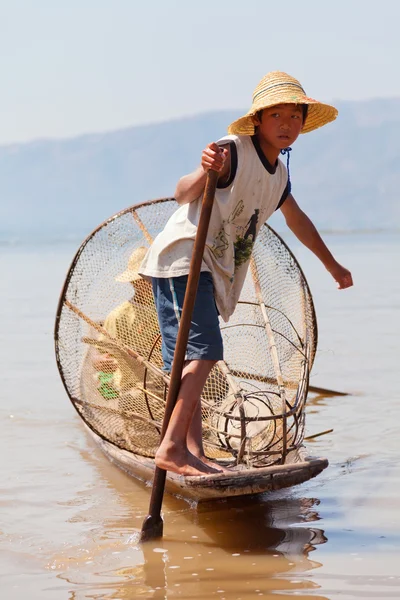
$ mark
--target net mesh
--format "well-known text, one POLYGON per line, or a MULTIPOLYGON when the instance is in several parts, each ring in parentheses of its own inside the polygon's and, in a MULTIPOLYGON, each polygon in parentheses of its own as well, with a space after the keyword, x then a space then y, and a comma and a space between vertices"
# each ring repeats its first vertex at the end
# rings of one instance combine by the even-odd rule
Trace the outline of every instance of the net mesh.
MULTIPOLYGON (((158 447, 169 378, 162 369, 161 338, 150 283, 143 280, 120 282, 115 279, 125 272, 135 250, 148 246, 177 207, 174 199, 163 199, 145 203, 124 211, 102 224, 80 247, 69 270, 61 296, 56 321, 55 336, 58 367, 69 397, 85 423, 97 434, 120 448, 142 456, 153 457, 158 447)), ((304 414, 309 374, 316 352, 317 332, 313 303, 306 280, 295 258, 282 240, 268 225, 261 228, 257 237, 250 266, 237 308, 227 324, 221 322, 225 359, 216 364, 210 373, 202 394, 203 440, 206 455, 213 459, 231 458, 250 467, 269 465, 284 460, 286 454, 300 445, 304 436, 304 414)))

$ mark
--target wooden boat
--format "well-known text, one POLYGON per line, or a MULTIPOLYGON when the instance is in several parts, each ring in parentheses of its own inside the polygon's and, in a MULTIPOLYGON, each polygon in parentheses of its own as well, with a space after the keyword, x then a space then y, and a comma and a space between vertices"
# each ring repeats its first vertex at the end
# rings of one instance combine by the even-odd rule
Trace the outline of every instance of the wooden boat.
MULTIPOLYGON (((229 472, 188 478, 168 472, 166 488, 169 492, 196 500, 261 493, 301 483, 319 474, 328 464, 326 458, 308 458, 303 442, 309 375, 316 351, 317 331, 315 312, 309 287, 295 258, 281 238, 268 225, 260 229, 253 251, 250 267, 237 308, 228 324, 222 324, 225 358, 213 368, 202 394, 203 442, 207 456, 231 467, 229 472)), ((147 246, 176 207, 174 200, 167 198, 136 205, 110 218, 96 229, 82 244, 72 262, 61 295, 56 318, 55 337, 57 363, 66 391, 75 408, 99 446, 111 461, 131 475, 149 483, 152 479, 155 467, 154 456, 158 446, 169 376, 162 370, 161 343, 150 287, 147 300, 139 305, 130 283, 121 283, 120 273, 125 270, 133 251, 147 246), (134 316, 134 327, 110 326, 110 318, 123 310, 134 316), (113 368, 98 367, 111 361, 113 368)))
MULTIPOLYGON (((263 493, 300 484, 316 476, 328 466, 328 460, 324 458, 313 458, 308 456, 305 447, 301 447, 287 455, 285 464, 258 468, 247 468, 231 466, 232 470, 228 473, 216 474, 194 477, 186 477, 172 473, 167 473, 166 484, 165 488, 168 493, 198 502, 206 500, 263 493)), ((154 475, 155 465, 153 459, 141 456, 121 449, 98 436, 90 430, 90 434, 110 461, 125 472, 147 484, 151 484, 154 475)))

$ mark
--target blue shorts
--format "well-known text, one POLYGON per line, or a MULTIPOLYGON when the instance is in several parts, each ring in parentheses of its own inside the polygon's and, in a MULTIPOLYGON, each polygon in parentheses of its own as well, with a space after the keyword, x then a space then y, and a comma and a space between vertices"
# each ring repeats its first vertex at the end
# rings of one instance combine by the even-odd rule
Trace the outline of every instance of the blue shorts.
MULTIPOLYGON (((210 360, 217 361, 223 359, 223 343, 219 324, 218 311, 215 303, 212 277, 209 272, 201 272, 198 289, 193 312, 186 355, 186 360, 210 360)), ((162 339, 162 354, 165 370, 171 371, 179 325, 188 275, 170 278, 152 278, 153 291, 162 339)))

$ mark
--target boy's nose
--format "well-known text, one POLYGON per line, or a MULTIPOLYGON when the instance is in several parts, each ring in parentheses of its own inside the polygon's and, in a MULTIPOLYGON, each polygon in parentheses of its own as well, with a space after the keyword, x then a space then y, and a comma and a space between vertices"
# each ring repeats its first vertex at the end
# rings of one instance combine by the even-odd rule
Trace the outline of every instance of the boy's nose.
POLYGON ((280 128, 284 130, 289 129, 290 127, 288 123, 284 122, 282 124, 281 122, 280 128))

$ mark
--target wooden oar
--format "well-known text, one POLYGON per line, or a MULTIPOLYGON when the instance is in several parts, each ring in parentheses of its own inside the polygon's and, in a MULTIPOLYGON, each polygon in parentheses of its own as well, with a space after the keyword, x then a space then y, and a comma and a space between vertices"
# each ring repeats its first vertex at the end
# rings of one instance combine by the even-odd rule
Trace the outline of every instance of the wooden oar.
POLYGON ((320 387, 310 385, 309 387, 309 391, 310 391, 317 394, 325 396, 346 396, 351 394, 347 392, 336 391, 338 390, 336 390, 328 389, 320 387))
MULTIPOLYGON (((167 397, 164 418, 161 433, 161 441, 164 436, 179 393, 190 327, 197 291, 207 234, 214 198, 217 181, 219 175, 217 171, 210 170, 207 177, 196 236, 190 265, 190 269, 174 355, 170 380, 170 384, 167 397)), ((156 466, 149 509, 149 513, 143 522, 140 539, 143 542, 162 537, 163 533, 163 520, 161 516, 161 509, 165 485, 166 471, 156 466)))
POLYGON ((304 438, 304 440, 311 440, 329 433, 331 433, 335 430, 331 429, 329 429, 312 435, 310 435, 304 438))
MULTIPOLYGON (((231 369, 231 374, 240 379, 246 379, 258 381, 267 383, 276 384, 276 378, 264 376, 260 374, 256 373, 248 373, 244 371, 240 370, 231 369)), ((345 392, 309 385, 308 389, 309 391, 320 395, 333 396, 346 396, 351 394, 349 392, 345 392)), ((292 388, 296 388, 298 384, 297 382, 289 381, 284 381, 284 386, 292 388)))

